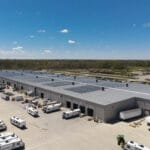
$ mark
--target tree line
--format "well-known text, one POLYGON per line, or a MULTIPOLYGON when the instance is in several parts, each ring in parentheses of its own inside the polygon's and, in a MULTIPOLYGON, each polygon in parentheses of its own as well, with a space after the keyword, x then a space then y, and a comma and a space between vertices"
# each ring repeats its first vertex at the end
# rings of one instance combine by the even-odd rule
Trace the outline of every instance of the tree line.
POLYGON ((47 69, 45 70, 54 69, 60 70, 63 69, 112 69, 123 70, 127 70, 131 68, 144 68, 148 70, 149 70, 150 66, 150 61, 148 60, 0 60, 0 69, 14 69, 33 70, 38 70, 47 69))

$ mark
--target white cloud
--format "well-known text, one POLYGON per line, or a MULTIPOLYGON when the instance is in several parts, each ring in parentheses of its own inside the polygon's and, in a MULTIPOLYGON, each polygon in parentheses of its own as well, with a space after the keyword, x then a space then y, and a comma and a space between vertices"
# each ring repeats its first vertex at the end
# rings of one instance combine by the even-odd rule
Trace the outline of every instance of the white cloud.
POLYGON ((24 50, 22 46, 18 46, 11 49, 13 50, 9 52, 16 54, 20 54, 24 53, 24 50))
POLYGON ((70 31, 67 29, 63 29, 59 32, 64 33, 68 33, 70 31))
POLYGON ((45 33, 47 31, 45 29, 41 29, 36 32, 40 33, 45 33))
POLYGON ((150 28, 150 22, 146 22, 148 23, 144 23, 143 26, 143 27, 148 28, 150 28))
POLYGON ((34 35, 30 35, 30 36, 28 37, 32 39, 36 37, 34 35))
POLYGON ((75 44, 77 42, 73 40, 68 40, 68 43, 71 44, 75 44))
POLYGON ((52 50, 48 49, 44 49, 46 50, 42 50, 41 54, 47 56, 45 55, 49 56, 49 54, 52 54, 52 50))
POLYGON ((47 49, 48 50, 43 50, 44 53, 52 53, 52 51, 47 49))

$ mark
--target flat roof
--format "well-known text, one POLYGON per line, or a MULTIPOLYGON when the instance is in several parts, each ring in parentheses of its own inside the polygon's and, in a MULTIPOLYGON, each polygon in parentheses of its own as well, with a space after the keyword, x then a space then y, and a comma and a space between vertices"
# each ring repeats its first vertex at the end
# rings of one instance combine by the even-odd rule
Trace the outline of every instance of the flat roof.
POLYGON ((102 105, 107 105, 118 102, 122 101, 135 97, 144 98, 142 99, 150 100, 150 85, 143 84, 137 83, 128 83, 128 87, 125 87, 127 83, 123 82, 118 82, 107 80, 98 79, 98 81, 97 82, 95 78, 89 77, 81 77, 81 76, 74 78, 74 76, 54 73, 26 71, 6 70, 2 70, 4 71, 0 71, 0 77, 6 78, 12 80, 37 87, 47 90, 66 95, 80 99, 102 105), (104 91, 102 91, 102 87, 106 87, 104 91))

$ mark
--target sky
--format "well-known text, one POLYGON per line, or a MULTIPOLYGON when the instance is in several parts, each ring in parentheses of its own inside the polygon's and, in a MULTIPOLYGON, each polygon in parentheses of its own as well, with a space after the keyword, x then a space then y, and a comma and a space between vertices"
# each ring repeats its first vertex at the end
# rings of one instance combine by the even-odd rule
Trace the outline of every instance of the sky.
POLYGON ((0 59, 150 59, 150 0, 0 0, 0 59))

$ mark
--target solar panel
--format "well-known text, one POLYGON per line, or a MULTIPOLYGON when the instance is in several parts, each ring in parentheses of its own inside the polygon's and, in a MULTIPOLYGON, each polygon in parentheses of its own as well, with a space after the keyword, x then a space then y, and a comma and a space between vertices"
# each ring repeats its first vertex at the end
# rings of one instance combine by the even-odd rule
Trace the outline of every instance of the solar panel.
POLYGON ((40 77, 37 78, 27 79, 27 81, 36 82, 36 83, 41 82, 47 82, 49 80, 45 78, 38 78, 40 77))
POLYGON ((57 87, 61 86, 72 85, 72 82, 64 81, 62 82, 54 82, 44 84, 47 85, 51 87, 57 87))
POLYGON ((67 90, 78 93, 84 93, 96 91, 101 90, 101 87, 94 86, 90 85, 84 85, 86 86, 82 86, 70 88, 65 89, 67 90))

